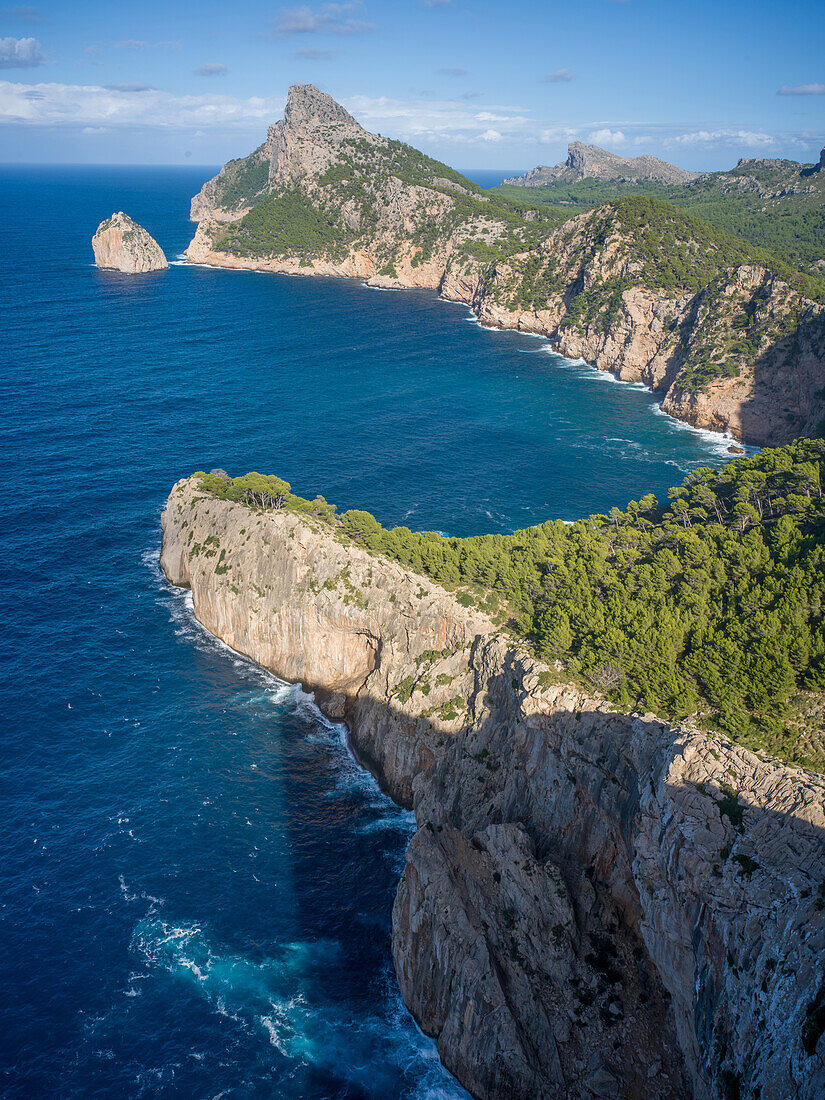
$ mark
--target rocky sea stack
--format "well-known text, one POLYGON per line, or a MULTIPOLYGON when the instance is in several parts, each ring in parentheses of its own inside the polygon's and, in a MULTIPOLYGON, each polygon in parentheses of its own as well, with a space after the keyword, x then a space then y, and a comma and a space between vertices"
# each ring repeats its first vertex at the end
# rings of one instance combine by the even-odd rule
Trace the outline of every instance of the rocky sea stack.
POLYGON ((116 212, 99 224, 92 240, 92 245, 97 266, 130 274, 143 273, 168 269, 168 263, 162 249, 150 234, 123 212, 116 212))

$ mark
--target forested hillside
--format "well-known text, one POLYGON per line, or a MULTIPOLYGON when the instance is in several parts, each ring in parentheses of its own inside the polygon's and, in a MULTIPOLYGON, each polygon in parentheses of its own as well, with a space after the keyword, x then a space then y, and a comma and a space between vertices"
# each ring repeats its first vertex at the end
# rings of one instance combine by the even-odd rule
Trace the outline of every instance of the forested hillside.
POLYGON ((529 195, 530 201, 546 203, 557 216, 572 215, 585 209, 624 197, 652 197, 668 203, 716 228, 775 254, 789 264, 810 270, 814 264, 825 259, 825 171, 817 166, 786 160, 754 160, 742 162, 729 171, 708 173, 687 184, 668 185, 647 180, 620 180, 588 178, 570 181, 555 181, 544 186, 527 188, 510 184, 502 185, 493 192, 518 201, 529 195))
POLYGON ((289 507, 337 527, 341 536, 429 576, 497 617, 502 627, 518 632, 558 673, 597 688, 619 706, 681 720, 692 715, 748 747, 764 749, 781 759, 825 769, 825 499, 825 441, 804 440, 730 463, 721 470, 698 469, 661 504, 652 495, 570 525, 555 520, 516 533, 459 539, 402 527, 386 530, 366 511, 348 511, 339 515, 322 497, 310 502, 292 494, 288 483, 256 473, 233 479, 200 474, 203 490, 259 508, 289 507))

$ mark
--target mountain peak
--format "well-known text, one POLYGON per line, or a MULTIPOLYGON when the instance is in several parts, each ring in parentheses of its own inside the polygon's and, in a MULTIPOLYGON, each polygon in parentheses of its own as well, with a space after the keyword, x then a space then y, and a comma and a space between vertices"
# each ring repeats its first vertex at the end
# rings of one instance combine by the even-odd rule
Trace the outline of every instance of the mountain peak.
POLYGON ((646 180, 667 184, 685 184, 696 178, 697 174, 677 167, 648 154, 630 158, 624 158, 596 145, 588 145, 578 141, 569 142, 567 160, 553 167, 539 166, 522 176, 506 179, 504 183, 525 186, 542 186, 556 181, 573 182, 584 178, 646 180))
POLYGON ((357 125, 355 119, 339 104, 330 96, 311 84, 290 86, 283 120, 291 127, 313 125, 345 124, 357 125))

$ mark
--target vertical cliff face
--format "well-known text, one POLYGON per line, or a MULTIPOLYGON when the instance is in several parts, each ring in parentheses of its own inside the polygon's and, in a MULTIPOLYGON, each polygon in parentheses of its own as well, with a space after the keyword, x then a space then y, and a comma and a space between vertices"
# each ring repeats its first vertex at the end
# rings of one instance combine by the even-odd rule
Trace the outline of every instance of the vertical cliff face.
POLYGON ((624 716, 567 685, 445 591, 399 566, 337 541, 334 528, 284 512, 263 514, 204 495, 191 478, 175 485, 164 512, 162 566, 171 582, 191 586, 196 617, 214 634, 280 675, 314 688, 329 713, 348 719, 354 748, 397 801, 414 807, 419 828, 410 846, 393 913, 393 954, 404 999, 426 1032, 436 1036, 442 1060, 477 1097, 724 1098, 817 1100, 825 1089, 825 785, 817 776, 778 766, 693 729, 673 729, 649 716, 624 716))
POLYGON ((117 212, 99 225, 91 241, 97 267, 116 270, 128 274, 143 273, 168 269, 168 264, 162 249, 147 231, 122 212, 117 212))

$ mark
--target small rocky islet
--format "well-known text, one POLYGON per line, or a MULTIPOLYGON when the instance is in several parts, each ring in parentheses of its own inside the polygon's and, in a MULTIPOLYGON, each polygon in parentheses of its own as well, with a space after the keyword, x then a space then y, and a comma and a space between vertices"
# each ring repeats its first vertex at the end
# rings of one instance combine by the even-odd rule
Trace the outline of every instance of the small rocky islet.
POLYGON ((123 211, 114 213, 100 223, 92 239, 92 246, 96 264, 99 268, 117 271, 126 274, 139 274, 166 270, 169 265, 164 253, 155 239, 141 226, 135 222, 123 211))

